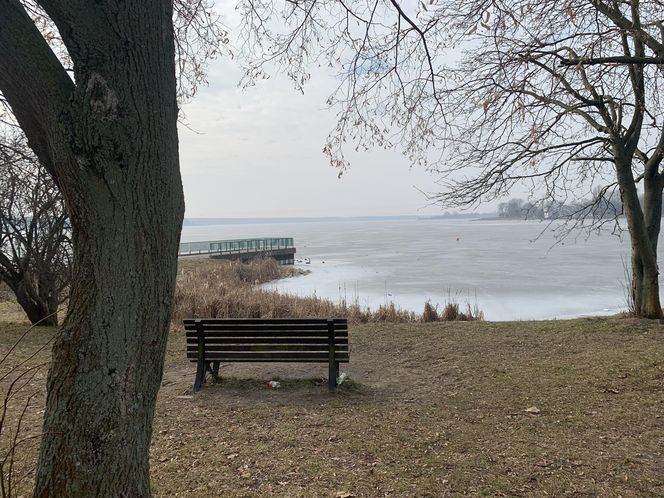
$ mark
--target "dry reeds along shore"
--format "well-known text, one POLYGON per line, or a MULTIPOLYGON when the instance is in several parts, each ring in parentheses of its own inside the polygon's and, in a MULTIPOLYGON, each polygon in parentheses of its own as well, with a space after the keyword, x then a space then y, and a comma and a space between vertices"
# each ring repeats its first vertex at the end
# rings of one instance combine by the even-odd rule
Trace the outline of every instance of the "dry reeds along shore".
POLYGON ((343 316, 353 323, 386 322, 422 322, 483 320, 483 313, 476 307, 466 303, 465 308, 450 298, 441 311, 427 300, 421 314, 402 309, 393 301, 374 310, 344 301, 338 303, 316 296, 301 297, 260 288, 260 284, 278 279, 296 276, 301 272, 291 267, 281 266, 272 259, 257 259, 247 263, 236 261, 222 261, 203 258, 181 259, 177 283, 173 320, 177 323, 185 318, 197 317, 214 318, 282 318, 343 316))

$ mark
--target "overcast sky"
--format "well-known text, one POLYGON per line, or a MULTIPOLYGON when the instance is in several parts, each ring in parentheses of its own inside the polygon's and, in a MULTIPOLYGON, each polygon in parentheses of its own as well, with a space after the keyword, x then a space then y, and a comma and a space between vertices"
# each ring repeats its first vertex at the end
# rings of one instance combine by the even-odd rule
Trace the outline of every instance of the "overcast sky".
POLYGON ((428 206, 427 198, 418 190, 435 191, 434 178, 421 169, 411 168, 407 160, 397 153, 379 150, 360 154, 347 153, 353 166, 340 178, 321 151, 327 135, 335 124, 335 114, 325 108, 325 101, 337 82, 330 74, 314 74, 303 95, 295 91, 286 77, 275 77, 245 91, 237 87, 241 72, 236 62, 226 57, 213 62, 209 72, 210 87, 203 88, 193 101, 183 107, 190 129, 180 126, 181 166, 185 191, 186 217, 256 217, 439 214, 442 208, 428 206))

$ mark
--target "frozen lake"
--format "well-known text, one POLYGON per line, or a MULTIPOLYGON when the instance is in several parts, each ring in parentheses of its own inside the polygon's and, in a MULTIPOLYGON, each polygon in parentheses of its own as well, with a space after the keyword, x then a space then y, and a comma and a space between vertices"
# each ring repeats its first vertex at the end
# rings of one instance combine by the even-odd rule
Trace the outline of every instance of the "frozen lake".
POLYGON ((567 318, 583 315, 613 314, 625 308, 625 281, 623 261, 629 262, 629 243, 625 233, 622 240, 608 233, 590 236, 580 233, 555 246, 553 233, 547 232, 537 238, 546 225, 536 222, 513 221, 427 220, 400 220, 208 225, 183 227, 182 242, 241 238, 294 237, 298 259, 309 258, 312 263, 295 265, 310 270, 310 274, 267 285, 281 291, 302 295, 316 294, 337 301, 341 299, 372 307, 391 301, 403 308, 421 312, 426 299, 442 307, 450 297, 461 303, 477 304, 488 320, 567 318))

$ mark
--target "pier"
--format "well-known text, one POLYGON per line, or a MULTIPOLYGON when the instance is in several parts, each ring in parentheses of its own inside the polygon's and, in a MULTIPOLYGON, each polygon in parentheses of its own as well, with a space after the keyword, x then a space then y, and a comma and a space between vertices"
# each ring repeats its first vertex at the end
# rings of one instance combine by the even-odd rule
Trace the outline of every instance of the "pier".
POLYGON ((261 238, 257 239, 243 239, 212 241, 190 242, 180 243, 178 257, 205 255, 218 259, 238 259, 245 261, 258 257, 272 257, 281 264, 293 264, 296 251, 293 238, 261 238))

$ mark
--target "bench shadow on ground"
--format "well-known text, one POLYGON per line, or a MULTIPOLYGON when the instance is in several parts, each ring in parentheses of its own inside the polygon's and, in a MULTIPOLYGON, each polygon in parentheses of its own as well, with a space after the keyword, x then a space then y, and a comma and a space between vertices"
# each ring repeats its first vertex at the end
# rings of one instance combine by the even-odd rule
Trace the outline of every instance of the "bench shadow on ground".
POLYGON ((333 403, 339 400, 346 402, 359 403, 367 402, 375 399, 376 390, 364 384, 349 379, 337 388, 335 392, 329 392, 326 378, 320 377, 297 378, 274 376, 267 380, 253 377, 239 377, 229 376, 216 381, 209 379, 206 385, 198 392, 194 394, 191 387, 187 393, 202 401, 205 398, 217 400, 233 401, 237 404, 285 403, 301 405, 333 403), (269 387, 268 380, 273 380, 279 382, 279 387, 269 387))
POLYGON ((192 387, 195 372, 190 365, 165 372, 164 381, 162 385, 162 395, 173 398, 184 397, 200 402, 224 403, 239 406, 244 405, 277 404, 285 403, 306 406, 313 404, 324 404, 342 401, 346 403, 373 403, 385 397, 380 386, 374 384, 362 375, 356 375, 351 371, 348 378, 333 392, 329 392, 326 377, 322 369, 308 369, 300 364, 289 368, 272 368, 268 366, 256 364, 227 367, 222 366, 220 379, 216 381, 208 374, 204 386, 195 394, 192 387), (270 380, 279 381, 278 389, 267 386, 270 380))

